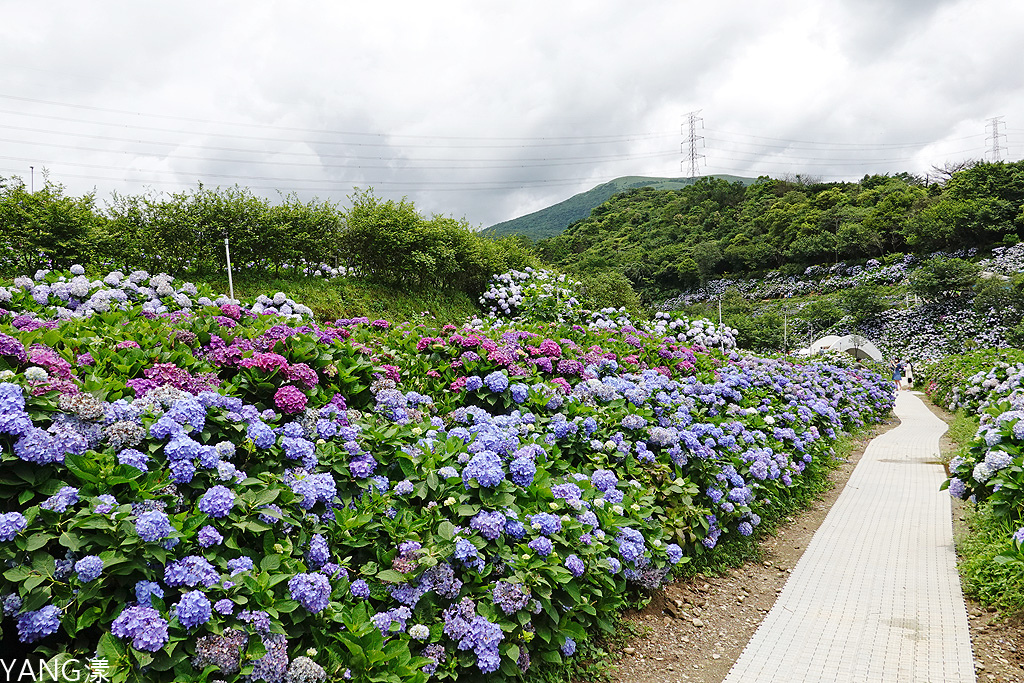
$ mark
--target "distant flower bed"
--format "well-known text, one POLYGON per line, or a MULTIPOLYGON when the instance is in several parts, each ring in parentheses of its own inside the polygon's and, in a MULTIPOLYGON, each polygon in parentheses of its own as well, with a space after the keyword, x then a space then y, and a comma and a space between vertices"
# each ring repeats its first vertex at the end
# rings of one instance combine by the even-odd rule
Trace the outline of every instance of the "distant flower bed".
POLYGON ((881 418, 893 405, 889 380, 863 369, 750 358, 735 352, 730 330, 666 316, 634 325, 621 311, 600 312, 583 323, 565 320, 543 300, 527 315, 529 296, 562 298, 559 281, 542 281, 532 295, 516 275, 491 299, 521 317, 515 324, 489 317, 461 327, 357 319, 312 323, 301 304, 266 296, 247 306, 160 276, 110 274, 97 283, 74 273, 44 273, 0 289, 0 505, 0 550, 4 640, 44 656, 108 659, 112 681, 259 680, 270 681, 375 680, 476 679, 512 680, 575 655, 596 633, 607 632, 632 591, 656 589, 677 565, 714 550, 725 539, 751 535, 764 513, 820 476, 839 432, 881 418))

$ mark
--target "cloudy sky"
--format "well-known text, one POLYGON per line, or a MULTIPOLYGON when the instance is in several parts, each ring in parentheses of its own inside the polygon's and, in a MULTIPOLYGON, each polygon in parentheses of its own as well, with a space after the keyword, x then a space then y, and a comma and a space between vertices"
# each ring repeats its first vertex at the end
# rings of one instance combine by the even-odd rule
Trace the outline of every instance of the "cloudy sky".
POLYGON ((728 2, 572 0, 376 2, 332 1, 19 2, 0 0, 0 174, 41 183, 42 168, 74 195, 94 190, 101 204, 114 193, 176 192, 196 187, 242 185, 272 199, 279 192, 347 204, 354 188, 372 188, 379 197, 412 200, 422 213, 451 215, 481 227, 528 213, 622 175, 690 176, 689 113, 694 111, 699 174, 801 176, 831 180, 858 179, 866 173, 928 172, 931 167, 969 159, 1024 157, 1024 76, 1018 51, 1024 34, 1024 3, 1014 0, 789 0, 728 2))

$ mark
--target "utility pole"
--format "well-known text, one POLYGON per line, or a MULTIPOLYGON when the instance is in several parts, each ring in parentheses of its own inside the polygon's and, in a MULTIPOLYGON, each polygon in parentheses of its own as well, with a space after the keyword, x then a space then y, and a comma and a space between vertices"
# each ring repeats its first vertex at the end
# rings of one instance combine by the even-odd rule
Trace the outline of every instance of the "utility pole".
MULTIPOLYGON (((686 123, 682 124, 682 134, 687 136, 687 140, 681 144, 681 153, 686 157, 688 148, 689 173, 688 177, 692 179, 699 176, 698 159, 703 159, 705 155, 697 153, 697 140, 703 141, 703 136, 698 136, 695 129, 699 121, 703 130, 703 119, 698 116, 701 110, 696 110, 688 113, 686 123)), ((684 158, 681 162, 681 172, 688 159, 684 158)))
POLYGON ((30 166, 30 183, 31 193, 35 194, 34 193, 34 166, 30 166))
POLYGON ((990 124, 986 125, 986 130, 991 126, 992 132, 991 136, 985 139, 987 140, 991 139, 992 143, 990 151, 993 162, 997 162, 1002 161, 1002 152, 1004 148, 999 144, 1000 137, 1005 138, 1005 133, 1000 133, 1000 125, 1004 116, 997 116, 989 119, 990 124))

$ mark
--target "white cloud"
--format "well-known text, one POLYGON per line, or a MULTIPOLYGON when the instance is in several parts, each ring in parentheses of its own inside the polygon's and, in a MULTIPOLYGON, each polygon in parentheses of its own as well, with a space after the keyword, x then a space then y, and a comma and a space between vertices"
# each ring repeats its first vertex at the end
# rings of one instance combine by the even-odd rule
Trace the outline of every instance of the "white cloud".
POLYGON ((802 172, 828 179, 854 178, 870 172, 925 171, 932 163, 984 155, 986 118, 1005 114, 1009 157, 1020 158, 1024 77, 1013 68, 1024 7, 992 0, 723 3, 522 2, 510 4, 476 3, 190 2, 171 5, 133 2, 6 4, 0 49, 0 175, 27 175, 29 164, 46 167, 73 192, 140 192, 146 182, 155 190, 177 191, 195 184, 248 185, 271 197, 276 189, 343 202, 354 186, 373 186, 380 196, 411 198, 421 210, 461 216, 482 226, 541 208, 620 175, 680 176, 680 124, 686 111, 701 109, 705 127, 707 171, 753 175, 802 172))

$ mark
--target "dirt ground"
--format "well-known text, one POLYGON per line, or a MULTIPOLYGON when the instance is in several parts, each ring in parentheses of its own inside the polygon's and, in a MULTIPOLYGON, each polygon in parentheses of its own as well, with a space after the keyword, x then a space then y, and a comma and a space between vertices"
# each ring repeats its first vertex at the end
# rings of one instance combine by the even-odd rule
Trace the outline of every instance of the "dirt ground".
MULTIPOLYGON (((763 561, 730 570, 724 576, 700 576, 692 580, 675 582, 654 596, 646 609, 626 616, 643 635, 619 647, 615 655, 620 657, 611 679, 616 683, 721 683, 770 609, 811 538, 838 497, 871 438, 899 424, 895 417, 860 439, 848 460, 830 475, 834 486, 810 508, 790 517, 774 536, 762 540, 763 561)), ((1024 622, 999 620, 995 614, 967 600, 978 682, 1024 683, 1024 622)), ((954 521, 962 528, 962 511, 954 508, 954 521)), ((952 449, 952 443, 944 437, 942 449, 952 449)), ((949 416, 933 406, 934 412, 946 420, 949 416)))

